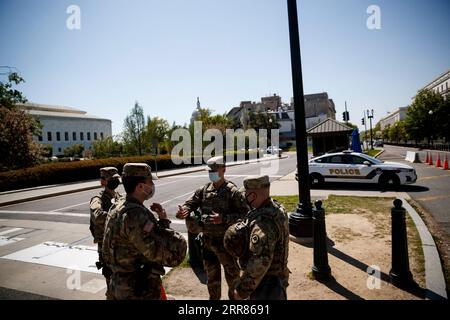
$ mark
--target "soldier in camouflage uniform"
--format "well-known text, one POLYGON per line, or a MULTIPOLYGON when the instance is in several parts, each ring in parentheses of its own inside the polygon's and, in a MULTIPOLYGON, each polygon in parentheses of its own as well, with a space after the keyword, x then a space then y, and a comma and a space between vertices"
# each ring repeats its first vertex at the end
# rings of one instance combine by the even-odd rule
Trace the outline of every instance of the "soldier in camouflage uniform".
POLYGON ((182 205, 177 213, 177 217, 181 219, 186 219, 186 223, 189 231, 193 233, 203 232, 203 261, 207 276, 207 284, 209 295, 211 300, 219 300, 221 297, 221 265, 223 265, 225 276, 229 289, 229 298, 233 300, 233 293, 235 281, 239 276, 239 267, 236 259, 227 252, 223 246, 223 239, 226 229, 239 219, 243 218, 249 209, 246 203, 243 195, 232 182, 225 180, 224 176, 225 170, 225 165, 223 157, 220 156, 211 158, 207 162, 207 168, 211 182, 196 190, 194 194, 182 205), (197 211, 199 208, 201 215, 196 222, 193 212, 197 211))
POLYGON ((107 286, 106 295, 107 299, 111 299, 109 284, 111 274, 111 270, 104 264, 102 253, 102 243, 104 232, 106 218, 110 207, 122 197, 119 193, 114 190, 120 185, 118 170, 114 167, 105 167, 100 169, 100 180, 101 186, 105 188, 97 195, 92 198, 90 202, 90 230, 94 239, 94 243, 98 244, 99 261, 95 263, 98 269, 102 269, 102 273, 106 280, 107 286))
POLYGON ((155 189, 150 167, 144 163, 128 163, 123 167, 122 180, 127 196, 114 205, 108 213, 103 241, 103 256, 106 263, 112 270, 111 283, 111 292, 114 299, 161 299, 161 276, 165 274, 164 266, 174 267, 180 264, 184 259, 187 247, 186 240, 177 232, 170 228, 171 221, 167 219, 167 214, 160 204, 154 202, 150 207, 151 211, 143 205, 144 201, 149 199, 154 195, 155 189), (153 211, 158 215, 159 220, 154 216, 153 211))
POLYGON ((268 176, 244 179, 245 196, 248 203, 253 209, 249 212, 244 220, 235 224, 228 229, 224 237, 224 247, 233 255, 238 257, 243 272, 237 282, 234 294, 235 299, 268 300, 287 300, 286 290, 288 283, 289 271, 287 266, 288 260, 289 235, 288 218, 285 210, 282 205, 270 198, 270 182, 268 176))

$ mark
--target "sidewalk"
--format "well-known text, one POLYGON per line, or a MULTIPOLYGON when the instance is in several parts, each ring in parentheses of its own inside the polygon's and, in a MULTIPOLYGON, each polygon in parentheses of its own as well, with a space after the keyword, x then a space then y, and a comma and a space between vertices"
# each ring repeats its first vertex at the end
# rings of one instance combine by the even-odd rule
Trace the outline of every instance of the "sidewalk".
MULTIPOLYGON (((50 197, 88 190, 99 188, 99 179, 87 181, 54 185, 43 186, 18 190, 13 190, 0 193, 0 207, 13 204, 50 197)), ((206 169, 205 164, 191 167, 179 169, 174 169, 158 171, 157 177, 161 178, 203 171, 206 169)), ((228 163, 227 166, 233 166, 251 163, 269 161, 279 159, 277 156, 270 156, 258 159, 232 162, 228 163)), ((287 158, 287 154, 280 158, 282 159, 287 158)))
MULTIPOLYGON (((333 279, 323 282, 311 280, 311 269, 313 261, 313 243, 311 238, 297 239, 291 236, 288 265, 291 272, 287 291, 289 300, 319 300, 323 299, 342 300, 400 300, 423 299, 446 299, 445 285, 441 265, 434 241, 420 217, 403 197, 404 193, 383 193, 372 191, 356 191, 340 192, 325 190, 312 190, 312 198, 329 199, 323 201, 326 212, 326 224, 328 240, 328 257, 333 279), (394 198, 403 198, 403 204, 408 213, 407 218, 410 268, 418 288, 406 291, 393 286, 390 282, 389 273, 391 266, 391 230, 390 211, 394 198), (339 193, 346 196, 353 196, 347 200, 335 195, 339 193), (345 209, 339 211, 338 206, 345 209), (371 197, 369 202, 366 197, 371 197)), ((177 300, 194 299, 208 299, 208 292, 203 278, 198 276, 189 268, 175 268, 164 278, 163 283, 167 293, 173 295, 177 300)), ((298 185, 293 172, 272 183, 271 196, 298 195, 298 185)), ((223 276, 222 287, 222 299, 227 299, 227 285, 223 276)), ((291 202, 286 210, 291 211, 295 208, 291 202)))

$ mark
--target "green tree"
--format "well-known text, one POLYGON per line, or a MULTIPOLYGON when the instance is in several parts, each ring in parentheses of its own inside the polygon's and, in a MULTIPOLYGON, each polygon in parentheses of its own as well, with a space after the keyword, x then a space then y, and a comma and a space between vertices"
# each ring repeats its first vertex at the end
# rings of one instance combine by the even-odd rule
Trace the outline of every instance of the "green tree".
POLYGON ((106 137, 105 139, 97 140, 92 143, 92 146, 93 154, 95 158, 99 158, 116 157, 121 155, 123 151, 123 146, 120 142, 116 141, 115 141, 113 137, 106 137))
POLYGON ((450 102, 446 100, 439 94, 427 89, 419 91, 414 101, 409 107, 407 111, 407 115, 405 122, 406 131, 411 138, 417 141, 426 138, 428 142, 431 142, 439 136, 448 139, 449 137, 449 132, 450 113, 448 113, 450 102))
POLYGON ((81 157, 84 150, 84 146, 80 144, 74 144, 64 149, 64 155, 67 157, 81 157))
POLYGON ((168 145, 172 145, 167 143, 170 139, 169 134, 170 130, 170 126, 167 120, 157 117, 152 117, 148 116, 144 134, 145 140, 145 152, 151 152, 155 142, 158 144, 158 149, 163 149, 165 154, 166 151, 167 153, 168 145))
POLYGON ((0 165, 0 170, 8 170, 29 167, 38 163, 41 156, 41 149, 38 143, 33 140, 33 135, 40 135, 41 126, 38 120, 34 118, 26 112, 16 107, 16 103, 25 103, 27 100, 20 91, 14 87, 25 81, 16 72, 10 72, 11 67, 7 73, 0 73, 0 76, 7 74, 7 81, 0 81, 0 152, 1 156, 0 165))
MULTIPOLYGON (((17 103, 26 103, 27 99, 23 95, 21 92, 13 88, 13 86, 16 86, 23 82, 25 82, 23 78, 19 76, 16 72, 9 72, 5 73, 8 74, 8 78, 7 82, 0 81, 0 105, 10 110, 14 108, 17 103)), ((10 69, 12 68, 6 67, 10 69)))
POLYGON ((144 148, 144 137, 145 121, 143 108, 136 101, 134 106, 130 114, 126 118, 124 122, 124 130, 122 134, 125 149, 128 154, 136 155, 142 155, 144 148))

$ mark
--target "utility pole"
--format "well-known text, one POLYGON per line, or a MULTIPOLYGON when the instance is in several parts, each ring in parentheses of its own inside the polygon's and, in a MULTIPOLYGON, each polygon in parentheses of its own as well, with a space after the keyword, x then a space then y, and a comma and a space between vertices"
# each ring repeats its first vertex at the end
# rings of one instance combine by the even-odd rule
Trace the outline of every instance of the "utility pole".
POLYGON ((345 100, 345 122, 347 126, 348 124, 349 118, 349 114, 347 110, 347 104, 345 100))
POLYGON ((287 0, 290 44, 291 64, 294 104, 297 156, 298 177, 299 203, 296 210, 289 215, 289 228, 290 234, 296 237, 311 237, 313 232, 312 223, 312 208, 309 181, 309 170, 305 116, 305 109, 303 85, 299 33, 298 22, 297 5, 296 0, 287 0))
POLYGON ((367 116, 370 122, 370 138, 371 150, 375 149, 373 147, 373 143, 372 126, 372 120, 374 115, 374 111, 375 110, 371 109, 371 113, 370 114, 368 109, 367 112, 367 116))

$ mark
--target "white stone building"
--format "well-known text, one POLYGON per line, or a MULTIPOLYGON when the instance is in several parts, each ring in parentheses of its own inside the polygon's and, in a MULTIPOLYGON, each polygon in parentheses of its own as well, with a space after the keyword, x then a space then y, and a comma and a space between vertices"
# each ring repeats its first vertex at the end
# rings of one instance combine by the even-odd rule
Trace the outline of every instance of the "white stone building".
POLYGON ((37 142, 44 145, 51 145, 53 149, 52 151, 54 156, 63 155, 64 149, 75 144, 80 144, 84 146, 85 151, 91 149, 93 141, 112 136, 112 124, 111 120, 101 118, 88 114, 84 111, 71 107, 55 106, 31 103, 16 105, 20 108, 25 110, 34 117, 38 118, 43 126, 42 131, 42 136, 33 137, 37 142))
MULTIPOLYGON (((433 91, 441 95, 447 100, 450 96, 450 69, 449 69, 436 78, 419 90, 428 89, 433 91)), ((415 95, 412 99, 413 100, 415 99, 415 95)))
POLYGON ((407 115, 407 111, 408 107, 400 107, 395 110, 395 111, 380 119, 380 129, 383 130, 388 126, 392 126, 395 123, 405 119, 407 115))

